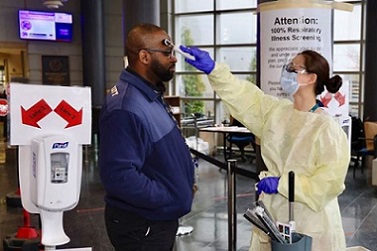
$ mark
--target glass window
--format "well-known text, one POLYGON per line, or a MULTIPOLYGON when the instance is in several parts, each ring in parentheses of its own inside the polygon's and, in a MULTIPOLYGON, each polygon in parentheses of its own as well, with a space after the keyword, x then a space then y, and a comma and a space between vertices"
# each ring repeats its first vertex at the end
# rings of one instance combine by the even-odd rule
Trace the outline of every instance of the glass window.
POLYGON ((191 44, 199 45, 203 45, 207 44, 212 45, 214 42, 214 36, 213 34, 214 30, 213 15, 192 15, 188 16, 180 16, 175 19, 176 23, 175 27, 175 43, 180 44, 193 45, 191 44))
POLYGON ((218 27, 217 38, 218 44, 229 44, 252 43, 256 43, 256 38, 257 24, 256 20, 257 16, 250 12, 238 12, 236 13, 232 13, 222 14, 218 15, 218 27))
POLYGON ((349 88, 349 102, 358 102, 359 98, 359 75, 357 74, 341 74, 340 76, 342 77, 343 81, 344 82, 348 82, 349 88))
MULTIPOLYGON (((176 52, 175 51, 175 55, 177 59, 176 68, 176 72, 178 73, 184 71, 187 67, 191 67, 190 66, 189 64, 185 62, 185 57, 180 54, 176 52)), ((195 71, 196 69, 192 67, 192 71, 195 71)))
POLYGON ((176 13, 189 12, 208 11, 212 11, 213 9, 214 4, 213 0, 198 1, 194 0, 175 0, 175 11, 176 13))
POLYGON ((359 117, 358 106, 359 108, 358 104, 350 104, 349 107, 349 112, 350 116, 357 117, 359 117))
MULTIPOLYGON (((211 57, 217 61, 228 64, 232 72, 239 78, 256 84, 256 62, 257 24, 257 17, 255 13, 258 2, 257 0, 206 0, 202 1, 186 0, 171 0, 175 12, 172 19, 174 23, 175 30, 173 35, 175 44, 192 45, 198 46, 210 53, 211 57)), ((332 70, 335 74, 341 75, 343 79, 349 83, 350 114, 360 116, 363 109, 363 95, 359 93, 363 91, 364 80, 359 77, 363 74, 363 62, 360 61, 361 45, 363 41, 361 28, 364 20, 361 15, 365 12, 365 1, 357 0, 337 0, 341 2, 353 3, 355 9, 351 12, 334 10, 333 40, 334 38, 332 70)), ((215 113, 217 123, 229 117, 229 113, 225 109, 220 99, 213 91, 206 76, 185 62, 183 56, 176 54, 178 61, 176 65, 176 76, 170 90, 184 99, 192 103, 185 103, 192 108, 203 102, 203 113, 210 111, 215 113), (211 101, 203 101, 203 99, 211 99, 211 101)))
POLYGON ((176 88, 177 88, 176 92, 179 96, 184 97, 192 97, 209 98, 213 98, 213 90, 209 83, 207 76, 208 75, 200 74, 183 74, 181 75, 176 75, 176 88))
POLYGON ((192 114, 196 113, 198 114, 202 114, 208 117, 210 117, 214 116, 214 101, 212 100, 202 100, 186 99, 182 99, 184 109, 183 112, 183 118, 193 117, 192 116, 192 114))
MULTIPOLYGON (((184 56, 176 52, 175 55, 176 56, 178 61, 176 65, 176 70, 178 73, 185 72, 202 72, 200 71, 199 71, 194 67, 184 61, 184 56)), ((213 48, 199 48, 205 50, 209 53, 210 57, 214 59, 214 52, 213 48)), ((185 44, 184 42, 183 44, 185 44)))
POLYGON ((256 8, 257 6, 257 0, 217 0, 216 3, 216 9, 219 10, 235 9, 252 8, 256 8))
MULTIPOLYGON (((365 90, 365 85, 364 87, 365 81, 365 74, 362 74, 361 77, 362 81, 361 79, 361 85, 360 83, 359 87, 362 92, 365 90)), ((359 103, 363 103, 364 101, 364 95, 361 95, 359 102, 359 103)))
POLYGON ((336 71, 357 71, 359 70, 360 62, 360 44, 335 44, 334 46, 333 59, 333 70, 336 71))
POLYGON ((217 57, 217 61, 222 62, 223 62, 229 65, 233 72, 234 71, 255 71, 256 69, 256 47, 226 47, 224 48, 220 48, 217 57))
POLYGON ((225 120, 229 122, 230 115, 229 112, 221 100, 216 100, 215 102, 214 100, 214 105, 216 108, 216 110, 214 110, 214 113, 211 113, 215 115, 215 124, 219 125, 225 120))
POLYGON ((334 14, 334 40, 359 40, 360 38, 361 24, 361 5, 354 5, 354 9, 353 12, 341 11, 335 11, 334 14))

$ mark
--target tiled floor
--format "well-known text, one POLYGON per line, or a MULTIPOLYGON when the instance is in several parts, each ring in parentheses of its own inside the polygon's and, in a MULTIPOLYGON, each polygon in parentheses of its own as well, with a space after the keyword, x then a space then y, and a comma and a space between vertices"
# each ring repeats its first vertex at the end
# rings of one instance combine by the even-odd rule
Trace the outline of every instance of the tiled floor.
MULTIPOLYGON (((192 226, 195 230, 190 234, 176 238, 176 251, 197 251, 228 250, 227 180, 226 171, 221 171, 216 167, 201 159, 198 172, 199 176, 199 190, 195 197, 191 212, 181 219, 181 224, 192 226)), ((95 152, 89 151, 83 166, 82 186, 80 202, 76 208, 64 213, 64 227, 67 234, 71 239, 70 243, 57 248, 70 247, 92 247, 96 251, 113 250, 107 237, 103 219, 103 209, 104 205, 103 198, 104 192, 98 176, 98 168, 95 159, 95 152)), ((369 185, 369 172, 365 171, 363 175, 358 169, 355 180, 352 176, 352 167, 350 169, 346 182, 347 187, 345 191, 339 198, 347 242, 347 246, 363 246, 377 251, 377 190, 369 185)), ((16 150, 8 148, 6 164, 0 164, 0 237, 2 241, 6 236, 17 232, 19 226, 23 224, 22 208, 6 206, 5 197, 17 189, 16 150)), ((254 192, 254 180, 238 175, 236 179, 237 203, 237 250, 247 251, 250 239, 251 224, 241 216, 255 199, 254 192)), ((253 164, 238 162, 238 166, 251 170, 254 168, 253 164)), ((39 229, 38 215, 32 215, 32 225, 39 229)), ((0 250, 4 249, 0 245, 0 250)))

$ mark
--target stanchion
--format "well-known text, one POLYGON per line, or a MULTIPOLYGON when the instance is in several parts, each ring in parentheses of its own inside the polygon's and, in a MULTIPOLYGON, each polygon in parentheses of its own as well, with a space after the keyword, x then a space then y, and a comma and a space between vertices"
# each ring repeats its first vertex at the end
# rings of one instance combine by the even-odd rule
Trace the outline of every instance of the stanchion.
POLYGON ((228 167, 228 251, 235 251, 236 249, 236 233, 237 215, 235 211, 236 207, 236 189, 235 174, 235 170, 237 165, 237 161, 234 159, 230 159, 227 161, 228 167))

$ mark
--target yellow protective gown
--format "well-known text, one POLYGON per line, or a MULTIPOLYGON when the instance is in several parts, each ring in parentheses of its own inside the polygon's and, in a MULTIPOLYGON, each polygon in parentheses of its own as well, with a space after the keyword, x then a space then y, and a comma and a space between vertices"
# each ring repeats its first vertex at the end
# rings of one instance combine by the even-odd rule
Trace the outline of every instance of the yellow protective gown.
MULTIPOLYGON (((260 139, 261 155, 269 171, 260 173, 261 178, 267 176, 276 176, 280 177, 277 194, 270 195, 262 193, 260 197, 275 220, 282 222, 288 222, 289 213, 288 206, 288 172, 295 171, 295 189, 294 220, 296 224, 296 231, 313 237, 312 251, 345 251, 345 239, 337 197, 345 188, 344 182, 350 159, 349 147, 346 135, 337 122, 325 112, 315 113, 299 111, 293 108, 293 103, 286 99, 281 99, 265 94, 256 86, 250 82, 238 79, 230 73, 229 67, 223 64, 216 63, 214 70, 208 76, 210 82, 215 91, 219 95, 233 117, 240 121, 260 139)), ((250 251, 271 251, 270 239, 262 232, 254 226, 253 230, 250 251)))

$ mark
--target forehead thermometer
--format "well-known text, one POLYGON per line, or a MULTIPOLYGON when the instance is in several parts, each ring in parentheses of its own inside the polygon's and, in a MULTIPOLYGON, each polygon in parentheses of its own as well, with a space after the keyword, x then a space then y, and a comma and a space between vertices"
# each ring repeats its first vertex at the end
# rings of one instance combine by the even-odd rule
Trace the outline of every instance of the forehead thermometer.
POLYGON ((195 57, 187 53, 182 51, 179 47, 179 46, 174 45, 169 39, 164 39, 163 42, 163 44, 171 48, 173 48, 173 50, 179 53, 185 57, 186 58, 193 60, 195 60, 195 57))

